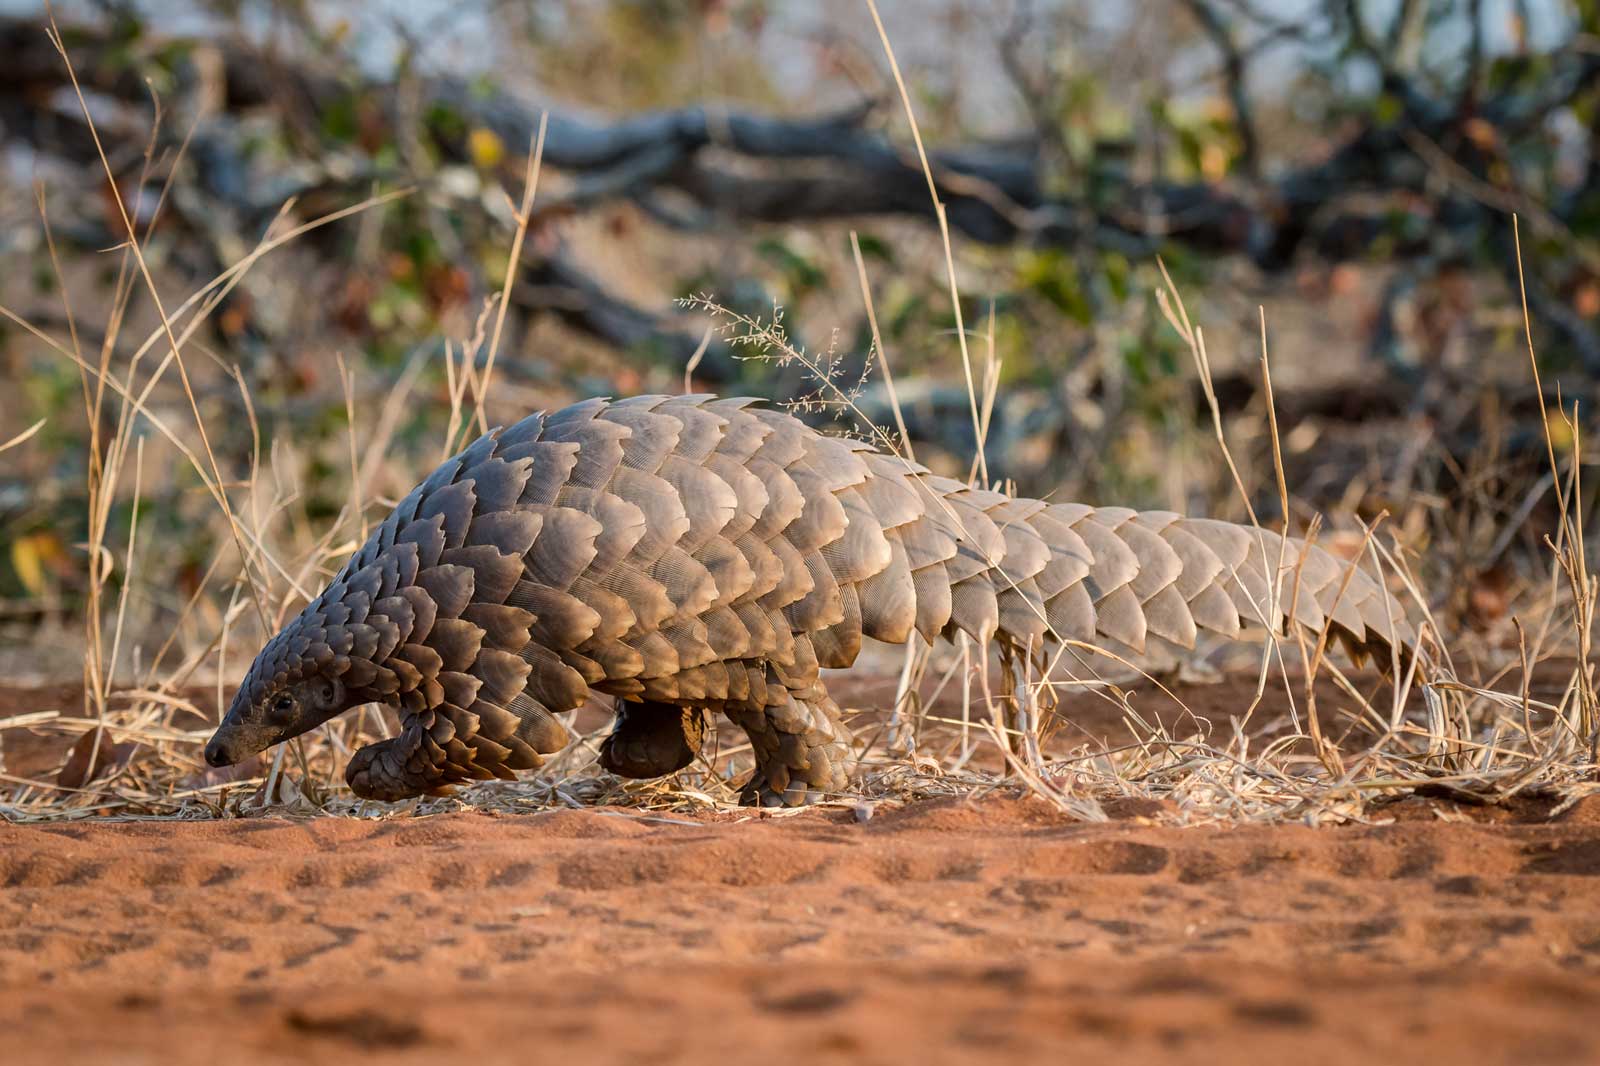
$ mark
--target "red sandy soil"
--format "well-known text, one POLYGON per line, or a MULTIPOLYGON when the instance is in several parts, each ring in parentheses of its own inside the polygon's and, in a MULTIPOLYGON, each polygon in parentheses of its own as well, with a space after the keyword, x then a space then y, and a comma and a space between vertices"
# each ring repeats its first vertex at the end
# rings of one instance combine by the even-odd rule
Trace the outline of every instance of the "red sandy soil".
POLYGON ((1534 802, 1511 809, 1449 807, 1414 798, 1383 810, 1384 825, 1183 829, 1152 825, 1136 803, 1105 825, 1073 823, 1037 800, 925 801, 860 822, 848 812, 658 819, 623 810, 345 819, 0 825, 0 1062, 341 1063, 369 1051, 396 1062, 560 1062, 979 1061, 1296 1062, 1600 1062, 1600 797, 1552 819, 1534 802))

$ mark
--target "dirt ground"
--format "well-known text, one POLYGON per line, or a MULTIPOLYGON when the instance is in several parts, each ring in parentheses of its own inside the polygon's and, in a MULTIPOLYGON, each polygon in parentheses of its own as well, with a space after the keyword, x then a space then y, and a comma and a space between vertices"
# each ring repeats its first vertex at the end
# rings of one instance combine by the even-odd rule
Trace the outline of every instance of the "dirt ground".
POLYGON ((1471 809, 1412 798, 1381 811, 1382 824, 1313 829, 1296 826, 1184 829, 1149 824, 1149 807, 1126 805, 1109 824, 1072 823, 1038 800, 925 801, 862 821, 847 811, 657 818, 624 809, 349 819, 0 825, 0 1059, 7 1063, 343 1062, 366 1050, 399 1062, 676 1062, 804 1060, 884 1062, 1061 1061, 1065 1052, 1099 1061, 1211 1063, 1294 1056, 1295 1061, 1600 1062, 1600 796, 1551 819, 1543 805, 1471 809))

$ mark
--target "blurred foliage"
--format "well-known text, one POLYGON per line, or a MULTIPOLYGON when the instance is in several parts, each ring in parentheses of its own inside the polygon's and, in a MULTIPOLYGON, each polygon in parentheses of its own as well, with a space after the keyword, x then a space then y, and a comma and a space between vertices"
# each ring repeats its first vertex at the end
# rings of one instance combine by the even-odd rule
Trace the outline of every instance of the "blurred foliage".
MULTIPOLYGON (((1127 7, 1062 0, 1002 6, 883 3, 925 135, 954 146, 1024 134, 1036 144, 1041 190, 1099 212, 1126 211, 1130 184, 1195 183, 1267 198, 1259 179, 1324 159, 1354 127, 1398 128, 1409 107, 1386 68, 1469 113, 1479 100, 1537 94, 1554 76, 1562 45, 1530 40, 1527 27, 1496 27, 1474 62, 1455 0, 1425 1, 1413 26, 1353 25, 1346 10, 1382 5, 1311 4, 1309 17, 1289 26, 1265 2, 1216 4, 1237 47, 1280 60, 1272 77, 1249 85, 1250 115, 1240 115, 1230 97, 1223 54, 1183 0, 1127 7), (1250 160, 1248 121, 1263 157, 1250 160)), ((358 77, 372 20, 354 24, 347 5, 209 0, 211 14, 252 34, 268 24, 289 49, 340 58, 343 85, 306 130, 259 113, 237 116, 245 159, 285 160, 300 152, 348 158, 355 188, 398 176, 430 189, 315 237, 317 256, 286 254, 288 265, 239 298, 280 329, 250 348, 246 314, 220 313, 219 362, 243 364, 260 414, 263 464, 279 441, 295 449, 295 523, 327 523, 348 499, 348 418, 331 354, 340 353, 363 386, 356 422, 370 427, 376 402, 418 352, 470 334, 484 300, 501 288, 511 236, 502 201, 519 194, 524 150, 445 104, 430 104, 411 128, 391 129, 382 101, 358 77), (443 144, 465 144, 468 166, 450 168, 443 144)), ((1043 457, 993 457, 1022 487, 1151 506, 1176 505, 1165 453, 1207 439, 1193 419, 1189 356, 1158 308, 1156 255, 1092 236, 1073 244, 956 245, 965 320, 976 357, 987 359, 990 316, 1001 385, 1037 397, 1058 417, 1043 457)), ((858 4, 781 5, 762 0, 467 3, 418 24, 391 66, 403 72, 441 61, 432 43, 457 18, 484 31, 495 47, 470 74, 483 95, 500 86, 537 91, 578 113, 621 115, 703 104, 805 116, 887 89, 875 35, 858 4)), ((606 204, 540 219, 529 246, 566 251, 633 303, 654 311, 701 292, 752 318, 782 307, 793 338, 823 348, 836 331, 853 367, 864 365, 870 340, 848 234, 856 231, 882 336, 899 377, 962 387, 942 248, 929 224, 882 218, 746 228, 660 225, 661 205, 606 204)), ((1361 349, 1331 358, 1320 346, 1334 321, 1347 348, 1359 349, 1386 311, 1382 292, 1401 249, 1426 265, 1466 262, 1491 300, 1509 307, 1501 244, 1480 230, 1453 227, 1419 196, 1390 196, 1377 205, 1378 234, 1350 257, 1363 271, 1353 283, 1336 260, 1306 253, 1274 277, 1176 239, 1153 247, 1212 335, 1219 369, 1254 364, 1258 307, 1307 350, 1281 352, 1287 374, 1360 377, 1375 372, 1361 349)), ((1600 88, 1591 81, 1510 140, 1486 123, 1440 151, 1482 155, 1480 182, 1545 209, 1571 199, 1562 227, 1523 230, 1526 252, 1547 268, 1555 298, 1592 322, 1600 315, 1600 182, 1583 183, 1600 127, 1600 88)), ((26 447, 28 480, 53 487, 0 516, 0 596, 73 591, 58 562, 82 538, 87 438, 77 371, 7 331, 2 339, 16 387, 0 408, 6 427, 46 416, 48 428, 26 447)), ((503 373, 521 403, 559 402, 584 392, 680 387, 676 349, 650 337, 619 353, 531 322, 514 324, 503 373)), ((176 466, 154 478, 143 518, 175 573, 202 570, 218 536, 193 473, 176 466)), ((115 46, 97 53, 104 75, 127 72, 169 95, 193 49, 182 42, 144 47, 164 26, 134 5, 111 5, 115 46)), ((446 376, 431 358, 391 445, 398 466, 416 472, 433 459, 449 409, 446 376)), ((1466 347, 1487 365, 1516 351, 1518 330, 1471 307, 1415 341, 1433 359, 1466 347)), ((227 414, 222 450, 237 468, 255 445, 226 377, 211 368, 207 404, 227 414)), ((33 307, 56 308, 59 287, 45 250, 35 244, 22 271, 33 307)), ((1600 31, 1600 0, 1548 3, 1591 43, 1600 31)), ((786 393, 783 369, 755 361, 725 388, 786 393)), ((78 305, 108 296, 117 268, 93 246, 75 252, 97 277, 78 305)), ((87 185, 71 190, 78 216, 104 224, 107 211, 87 185)), ((191 234, 157 233, 152 254, 173 264, 191 234)), ((1222 474, 1198 470, 1198 492, 1221 496, 1222 474)), ((964 473, 965 459, 934 436, 924 443, 964 473)), ((874 119, 906 141, 895 103, 874 119)), ((129 505, 114 511, 108 537, 125 540, 129 505)), ((540 196, 570 190, 571 176, 550 174, 540 196)), ((272 220, 245 219, 243 248, 272 220)), ((1417 284, 1425 294, 1443 283, 1423 270, 1417 284)))

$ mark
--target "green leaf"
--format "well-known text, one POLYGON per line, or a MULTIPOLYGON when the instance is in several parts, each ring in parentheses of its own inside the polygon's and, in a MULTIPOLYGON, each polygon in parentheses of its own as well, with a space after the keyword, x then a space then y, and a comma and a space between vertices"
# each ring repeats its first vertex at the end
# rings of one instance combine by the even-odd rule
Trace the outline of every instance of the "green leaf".
POLYGON ((895 265, 895 257, 891 245, 885 240, 875 235, 868 233, 857 233, 857 240, 864 260, 876 260, 889 265, 895 265))

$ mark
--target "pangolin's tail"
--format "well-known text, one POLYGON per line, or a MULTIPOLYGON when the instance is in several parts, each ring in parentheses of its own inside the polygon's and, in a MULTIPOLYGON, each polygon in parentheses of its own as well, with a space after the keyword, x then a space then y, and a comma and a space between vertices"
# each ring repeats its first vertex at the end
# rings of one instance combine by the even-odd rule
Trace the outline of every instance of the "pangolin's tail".
MULTIPOLYGON (((1233 638, 1253 632, 1289 633, 1293 624, 1319 634, 1325 629, 1357 658, 1388 659, 1390 648, 1409 651, 1416 637, 1403 607, 1366 570, 1315 545, 1256 528, 1156 511, 1143 512, 1009 497, 920 472, 911 476, 899 458, 861 453, 876 475, 854 488, 860 505, 871 511, 883 533, 882 566, 857 585, 861 634, 893 642, 904 641, 914 629, 929 639, 962 631, 981 641, 991 637, 1043 656, 1057 640, 1078 641, 1143 653, 1158 640, 1192 650, 1202 629, 1233 638)), ((822 664, 853 657, 853 648, 832 649, 825 638, 812 637, 822 664)), ((835 570, 875 553, 840 541, 835 570)))

